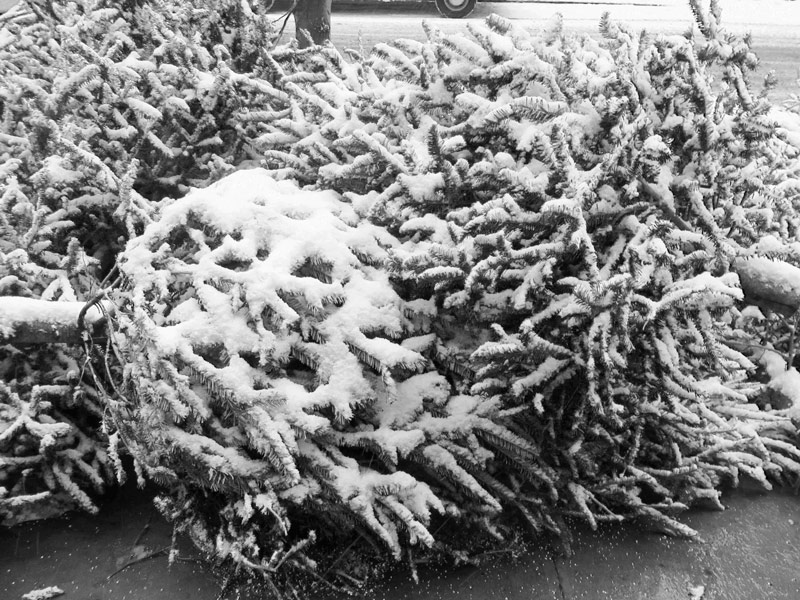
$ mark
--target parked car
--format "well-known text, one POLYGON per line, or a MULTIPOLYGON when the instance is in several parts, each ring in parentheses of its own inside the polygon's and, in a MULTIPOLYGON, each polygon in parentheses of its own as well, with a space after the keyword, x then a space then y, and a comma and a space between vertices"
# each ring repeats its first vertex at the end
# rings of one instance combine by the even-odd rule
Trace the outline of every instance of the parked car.
MULTIPOLYGON (((434 0, 436 6, 438 10, 444 17, 451 18, 462 18, 467 16, 474 10, 477 0, 434 0)), ((347 5, 358 4, 368 5, 373 4, 383 5, 393 0, 342 0, 342 3, 347 5)), ((268 11, 275 5, 276 0, 263 0, 259 3, 268 11)), ((0 0, 0 3, 7 1, 12 1, 16 2, 18 0, 0 0)), ((416 0, 424 2, 430 0, 416 0)), ((415 0, 404 0, 414 2, 415 0)))
POLYGON ((436 7, 443 16, 450 18, 463 18, 470 14, 474 9, 476 4, 476 0, 435 0, 436 7))
MULTIPOLYGON (((476 5, 477 0, 433 0, 440 14, 448 18, 462 18, 467 16, 472 13, 476 5)), ((399 2, 408 4, 430 2, 430 0, 333 0, 334 7, 338 4, 347 5, 380 6, 385 7, 388 3, 399 2)), ((266 3, 268 9, 272 7, 276 0, 262 0, 261 4, 266 3)))
MULTIPOLYGON (((477 0, 433 0, 440 14, 448 18, 462 18, 467 16, 474 10, 477 0)), ((432 0, 332 0, 335 8, 336 4, 354 6, 354 5, 371 6, 379 6, 383 8, 390 4, 402 3, 408 5, 418 3, 428 3, 432 0)), ((265 0, 270 7, 277 0, 265 0)))

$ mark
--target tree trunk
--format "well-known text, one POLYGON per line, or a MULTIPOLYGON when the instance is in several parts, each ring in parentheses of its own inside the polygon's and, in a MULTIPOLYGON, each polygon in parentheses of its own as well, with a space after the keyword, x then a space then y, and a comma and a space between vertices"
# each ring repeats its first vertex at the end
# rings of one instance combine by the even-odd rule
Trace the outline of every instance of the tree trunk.
POLYGON ((294 13, 296 26, 296 36, 300 48, 306 48, 312 44, 323 44, 330 40, 331 24, 331 0, 298 0, 294 13), (310 34, 311 40, 307 39, 310 34))
POLYGON ((754 257, 746 259, 737 259, 733 265, 733 269, 739 276, 746 303, 777 312, 787 317, 795 314, 800 308, 800 268, 779 260, 772 260, 765 258, 754 257))
MULTIPOLYGON (((81 330, 78 321, 85 302, 62 302, 0 295, 0 343, 29 344, 69 343, 74 345, 81 342, 81 330)), ((739 275, 745 303, 770 309, 786 316, 794 315, 800 308, 800 269, 782 261, 759 258, 737 259, 732 268, 739 275)), ((83 316, 84 326, 93 334, 98 336, 106 314, 113 314, 114 306, 104 299, 102 308, 96 305, 90 306, 83 316)))
MULTIPOLYGON (((78 322, 82 310, 86 303, 82 302, 63 302, 8 296, 0 296, 0 343, 11 343, 20 345, 61 343, 76 344, 81 343, 81 329, 78 322)), ((105 317, 103 310, 96 304, 86 309, 83 319, 85 327, 93 334, 95 329, 105 317)), ((104 307, 108 313, 113 312, 113 306, 109 303, 104 302, 104 307)))

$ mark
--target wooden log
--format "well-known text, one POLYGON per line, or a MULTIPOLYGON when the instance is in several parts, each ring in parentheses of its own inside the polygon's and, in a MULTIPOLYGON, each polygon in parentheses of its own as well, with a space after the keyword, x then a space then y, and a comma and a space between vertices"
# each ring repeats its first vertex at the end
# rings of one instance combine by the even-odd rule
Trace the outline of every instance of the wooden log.
MULTIPOLYGON (((86 302, 52 301, 12 296, 0 296, 0 343, 12 343, 16 345, 61 343, 72 344, 81 344, 81 330, 79 326, 79 317, 86 302)), ((86 310, 83 320, 90 333, 95 333, 105 319, 105 314, 112 312, 113 306, 104 300, 103 306, 93 305, 86 310)))
POLYGON ((741 258, 734 261, 733 270, 738 274, 745 301, 749 304, 774 311, 786 316, 792 316, 800 307, 800 268, 782 261, 759 257, 741 258))

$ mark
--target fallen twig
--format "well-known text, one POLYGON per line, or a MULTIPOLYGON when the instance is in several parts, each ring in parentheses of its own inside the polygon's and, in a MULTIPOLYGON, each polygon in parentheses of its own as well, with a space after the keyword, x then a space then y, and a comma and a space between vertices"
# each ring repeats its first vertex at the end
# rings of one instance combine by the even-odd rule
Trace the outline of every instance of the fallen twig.
POLYGON ((149 559, 166 553, 170 550, 171 546, 166 547, 152 551, 143 556, 128 562, 119 568, 107 577, 107 580, 110 580, 121 572, 129 567, 142 562, 149 559))
POLYGON ((131 558, 133 557, 133 553, 135 548, 146 534, 149 530, 152 519, 152 514, 148 519, 147 523, 145 524, 143 528, 137 536, 132 545, 131 550, 131 558))
POLYGON ((360 535, 356 537, 321 575, 322 578, 324 579, 328 573, 342 561, 355 544, 360 538, 360 535))
POLYGON ((318 583, 322 584, 328 587, 335 592, 343 592, 340 588, 331 582, 323 578, 317 573, 313 570, 300 563, 290 563, 295 567, 303 571, 314 578, 316 580, 312 586, 318 583))

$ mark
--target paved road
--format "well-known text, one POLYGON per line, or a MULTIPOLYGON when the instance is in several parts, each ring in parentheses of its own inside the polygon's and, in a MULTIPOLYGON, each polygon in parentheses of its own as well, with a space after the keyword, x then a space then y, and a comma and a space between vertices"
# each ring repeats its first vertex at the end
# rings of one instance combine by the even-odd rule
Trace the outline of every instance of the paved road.
MULTIPOLYGON (((481 20, 493 12, 534 28, 539 27, 559 11, 564 16, 566 27, 580 32, 595 33, 602 13, 608 10, 614 18, 635 28, 657 33, 682 33, 692 21, 687 3, 682 0, 603 0, 593 4, 567 1, 533 2, 480 2, 469 19, 455 20, 440 18, 432 2, 414 4, 361 7, 338 7, 335 0, 332 24, 332 39, 338 48, 358 48, 360 36, 367 50, 377 43, 400 38, 425 39, 421 24, 423 19, 447 33, 464 31, 468 20, 481 20)), ((800 90, 796 83, 800 66, 800 3, 783 0, 726 0, 723 4, 723 23, 726 29, 735 33, 750 32, 753 36, 754 48, 762 60, 757 76, 759 80, 769 70, 775 70, 780 82, 780 89, 772 97, 779 101, 800 90)), ((293 31, 294 23, 290 21, 288 31, 293 31)))

